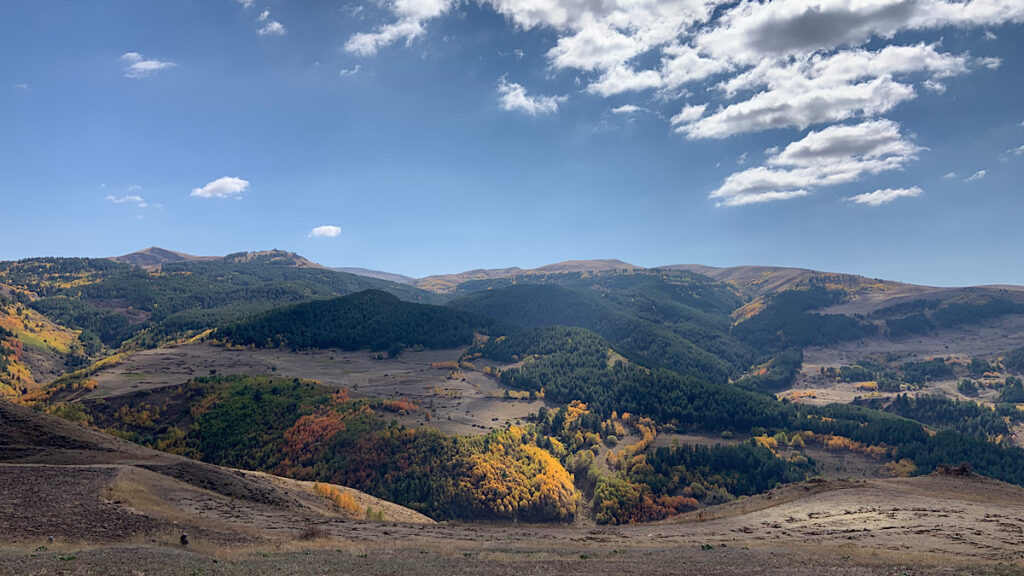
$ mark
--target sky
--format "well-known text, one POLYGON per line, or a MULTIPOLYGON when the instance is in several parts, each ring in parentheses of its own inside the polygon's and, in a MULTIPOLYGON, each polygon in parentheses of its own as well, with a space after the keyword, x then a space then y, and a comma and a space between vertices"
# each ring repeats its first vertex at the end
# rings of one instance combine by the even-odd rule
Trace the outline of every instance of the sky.
POLYGON ((617 258, 642 266, 679 264, 796 266, 932 285, 1024 284, 1024 3, 1019 0, 777 0, 772 2, 699 0, 384 0, 366 3, 320 0, 8 0, 0 3, 0 234, 0 260, 39 256, 114 256, 153 246, 206 256, 275 248, 294 251, 324 265, 368 267, 417 277, 484 267, 533 267, 569 259, 617 258))

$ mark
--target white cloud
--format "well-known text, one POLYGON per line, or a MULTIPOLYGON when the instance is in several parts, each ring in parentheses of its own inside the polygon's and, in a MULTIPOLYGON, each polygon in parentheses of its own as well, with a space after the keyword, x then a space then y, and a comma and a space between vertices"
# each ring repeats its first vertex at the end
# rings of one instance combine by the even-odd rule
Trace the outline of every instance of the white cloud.
POLYGON ((855 125, 832 126, 816 132, 812 131, 806 137, 772 153, 764 165, 734 173, 727 177, 721 186, 708 195, 719 205, 734 206, 805 196, 815 189, 854 182, 866 175, 901 169, 909 162, 915 160, 922 149, 902 136, 897 123, 889 120, 876 120, 855 125))
POLYGON ((257 18, 257 22, 263 22, 268 20, 270 15, 270 10, 265 8, 257 18))
POLYGON ((238 198, 250 185, 249 181, 235 177, 223 177, 208 183, 202 187, 193 189, 190 196, 204 198, 219 198, 234 197, 238 198))
POLYGON ((895 189, 889 188, 876 190, 873 192, 860 194, 847 198, 846 200, 854 203, 863 204, 874 207, 889 203, 899 198, 920 196, 924 193, 921 188, 914 186, 915 187, 895 189))
POLYGON ((347 77, 352 76, 358 73, 362 66, 358 64, 353 67, 354 68, 342 69, 339 71, 339 75, 343 77, 347 77))
POLYGON ((396 22, 379 27, 376 32, 366 33, 358 33, 349 38, 345 45, 347 51, 363 56, 370 56, 374 54, 381 48, 389 45, 399 40, 405 40, 407 45, 415 39, 425 33, 424 22, 439 16, 448 11, 453 4, 454 0, 393 0, 388 7, 398 19, 396 22))
POLYGON ((572 68, 582 70, 607 70, 620 65, 637 54, 642 48, 638 39, 622 33, 605 23, 597 23, 586 26, 572 36, 563 36, 546 55, 555 68, 572 68))
POLYGON ((950 171, 941 178, 949 180, 952 179, 956 179, 958 176, 956 172, 950 171))
POLYGON ((987 68, 994 70, 998 69, 1002 63, 1002 59, 997 57, 987 57, 983 58, 978 58, 976 61, 978 64, 987 68))
POLYGON ((682 124, 688 124, 694 122, 702 116, 706 108, 706 104, 701 104, 699 105, 689 105, 684 107, 679 113, 672 117, 671 122, 673 125, 682 124))
POLYGON ((983 179, 987 174, 987 170, 979 170, 972 175, 964 180, 964 182, 974 182, 983 179))
POLYGON ((27 91, 31 91, 31 86, 27 83, 16 83, 11 86, 12 90, 27 91))
POLYGON ((646 109, 632 104, 626 104, 611 109, 610 111, 612 114, 623 115, 633 115, 642 112, 646 111, 646 109))
POLYGON ((606 97, 627 92, 641 91, 660 87, 662 83, 661 75, 656 71, 652 70, 639 71, 625 66, 617 66, 605 72, 598 81, 591 83, 585 91, 606 97))
POLYGON ((106 196, 105 199, 116 204, 131 203, 138 205, 138 207, 143 208, 147 207, 148 205, 142 197, 138 195, 130 195, 132 194, 118 197, 111 195, 106 196))
POLYGON ((147 77, 161 70, 175 67, 178 65, 170 61, 164 61, 157 59, 147 59, 141 54, 137 52, 128 52, 119 57, 124 66, 124 77, 137 79, 147 77))
POLYGON ((501 107, 507 111, 518 111, 534 116, 541 114, 550 114, 556 112, 560 104, 568 99, 564 96, 529 96, 524 87, 519 84, 508 82, 504 76, 499 81, 497 90, 501 107))
POLYGON ((286 34, 286 29, 280 22, 271 20, 266 23, 263 27, 257 30, 257 34, 261 36, 282 36, 286 34))
MULTIPOLYGON (((479 3, 496 11, 518 30, 542 29, 551 42, 545 54, 550 79, 568 73, 585 96, 602 97, 652 92, 657 101, 688 105, 670 119, 674 130, 690 139, 718 139, 777 129, 817 130, 807 137, 852 123, 866 124, 915 99, 924 90, 943 95, 954 86, 948 80, 981 68, 999 69, 1001 59, 944 52, 940 34, 974 28, 989 42, 998 39, 989 29, 1024 22, 1024 1, 1011 0, 483 0, 479 3), (898 45, 909 37, 930 39, 913 45, 898 45)), ((425 34, 431 21, 456 10, 456 0, 380 0, 390 16, 372 28, 349 37, 344 49, 366 57, 387 46, 402 42, 408 45, 425 34)), ((534 115, 555 112, 565 96, 528 96, 539 89, 501 80, 498 90, 502 108, 534 115)), ((811 173, 790 182, 793 186, 739 194, 728 201, 736 204, 805 196, 824 184, 811 173)), ((854 155, 854 169, 841 174, 876 173, 877 162, 854 155)), ((760 169, 790 175, 807 168, 772 163, 771 158, 760 169)), ((891 155, 890 160, 901 168, 912 156, 891 155)))
POLYGON ((910 46, 890 46, 874 52, 863 50, 840 52, 827 57, 807 57, 782 67, 768 61, 720 84, 721 90, 729 97, 767 87, 744 100, 726 106, 699 121, 678 127, 677 131, 691 138, 725 138, 736 134, 788 127, 803 129, 813 125, 839 122, 858 116, 871 117, 886 113, 897 105, 917 97, 913 86, 897 81, 894 76, 925 72, 935 78, 946 78, 967 72, 967 57, 939 53, 934 45, 920 44, 910 46))
POLYGON ((724 60, 720 60, 703 56, 691 46, 679 44, 674 44, 667 47, 663 50, 664 57, 661 62, 660 71, 667 88, 675 88, 691 82, 699 81, 731 69, 730 64, 724 60))
POLYGON ((245 8, 249 8, 253 5, 255 0, 235 0, 245 8))
POLYGON ((1024 144, 1015 148, 1008 149, 1006 152, 1006 155, 1020 156, 1024 155, 1024 144))
POLYGON ((1024 21, 1024 5, 1018 0, 860 0, 776 0, 764 3, 745 0, 724 12, 717 25, 700 33, 697 40, 698 46, 713 55, 752 64, 769 57, 783 57, 830 50, 838 47, 862 45, 873 38, 890 39, 898 32, 910 30, 932 30, 947 26, 972 27, 1024 21))
POLYGON ((310 237, 337 237, 341 232, 341 227, 330 225, 324 225, 313 228, 308 235, 310 237))
POLYGON ((924 88, 937 94, 944 94, 947 90, 946 85, 936 80, 930 79, 923 83, 924 88))
MULTIPOLYGON (((877 38, 888 43, 897 32, 935 30, 945 27, 984 27, 1024 21, 1024 5, 1018 0, 741 0, 601 0, 480 0, 519 29, 547 28, 555 32, 555 44, 545 53, 553 70, 573 70, 597 73, 586 91, 604 97, 631 91, 672 89, 719 74, 769 63, 769 67, 782 68, 790 57, 803 62, 814 54, 841 54, 877 38), (642 55, 644 66, 636 62, 642 55)), ((452 11, 456 0, 381 0, 393 17, 372 31, 353 34, 344 45, 348 51, 369 57, 383 47, 403 40, 408 44, 425 33, 427 22, 452 11)), ((885 73, 868 71, 860 76, 863 89, 880 86, 870 83, 885 73)), ((987 59, 979 65, 994 65, 987 59)))

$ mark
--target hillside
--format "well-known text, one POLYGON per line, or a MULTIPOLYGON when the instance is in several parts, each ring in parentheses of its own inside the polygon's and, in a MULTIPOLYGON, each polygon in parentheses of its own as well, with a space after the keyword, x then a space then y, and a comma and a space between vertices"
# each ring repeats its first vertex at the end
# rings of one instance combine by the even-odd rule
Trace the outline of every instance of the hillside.
POLYGON ((0 482, 4 487, 4 498, 0 500, 0 536, 6 544, 38 542, 47 538, 101 544, 143 537, 170 544, 184 531, 200 542, 227 544, 296 539, 312 524, 325 526, 345 519, 364 518, 367 507, 381 512, 391 521, 430 522, 427 518, 411 511, 342 487, 336 488, 350 496, 356 507, 342 509, 314 491, 311 485, 265 475, 232 470, 149 449, 6 401, 0 401, 0 482))
POLYGON ((730 336, 729 312, 742 303, 731 291, 720 285, 689 275, 663 277, 628 273, 568 274, 531 276, 530 280, 538 282, 483 289, 455 299, 450 306, 492 317, 525 328, 558 325, 584 327, 602 335, 628 355, 636 355, 658 364, 712 381, 723 382, 747 369, 759 357, 754 350, 730 336))
POLYGON ((102 357, 121 344, 120 353, 57 379, 30 397, 45 409, 153 447, 222 465, 352 486, 440 519, 538 521, 650 522, 757 494, 828 470, 833 475, 847 457, 871 475, 921 474, 966 460, 987 476, 1024 485, 1024 453, 1012 444, 1024 416, 1015 406, 1016 377, 1000 357, 1016 340, 1005 334, 1024 313, 1023 292, 1010 289, 947 289, 934 298, 885 303, 879 294, 906 297, 928 290, 853 276, 769 268, 720 272, 638 268, 619 261, 566 262, 533 270, 483 270, 439 296, 410 286, 324 269, 293 253, 270 251, 206 260, 164 261, 156 271, 109 260, 39 259, 0 264, 0 272, 18 312, 82 330, 70 333, 87 357, 102 357), (992 328, 995 347, 980 357, 902 358, 900 348, 935 337, 956 343, 950 334, 973 335, 992 328), (827 362, 829 351, 870 346, 888 350, 888 355, 827 362), (976 395, 961 405, 929 397, 952 389, 976 395), (814 400, 839 389, 859 392, 831 404, 814 400), (863 314, 855 307, 869 300, 876 306, 863 314))
POLYGON ((845 575, 1017 573, 1024 547, 1018 535, 1024 527, 1024 489, 953 470, 926 477, 862 481, 808 481, 774 489, 760 495, 653 524, 595 529, 589 526, 546 528, 529 525, 430 524, 416 515, 349 491, 360 505, 379 506, 396 521, 383 524, 347 521, 343 511, 302 483, 220 468, 152 451, 0 401, 0 478, 6 495, 0 502, 0 572, 15 574, 42 573, 117 574, 129 569, 150 574, 315 574, 327 567, 348 573, 459 574, 517 575, 525 572, 597 575, 631 572, 662 573, 666 566, 684 566, 694 574, 747 574, 754 565, 761 574, 809 576, 824 573, 845 575), (177 540, 186 531, 191 543, 183 548, 177 540))
POLYGON ((273 310, 262 315, 217 330, 213 336, 241 346, 289 347, 295 350, 338 348, 345 350, 366 349, 388 351, 393 357, 407 347, 420 347, 440 349, 470 345, 476 332, 486 332, 498 324, 487 318, 445 307, 403 302, 393 295, 377 290, 368 290, 333 299, 316 301, 273 310))
POLYGON ((279 306, 352 293, 368 289, 384 290, 411 301, 436 302, 439 297, 412 287, 321 268, 298 255, 279 251, 234 254, 214 259, 164 260, 158 270, 148 270, 134 265, 107 259, 43 258, 0 263, 0 282, 18 291, 26 305, 62 326, 81 331, 79 338, 88 356, 96 356, 104 345, 115 349, 130 339, 138 346, 147 346, 213 328, 220 324, 279 306))

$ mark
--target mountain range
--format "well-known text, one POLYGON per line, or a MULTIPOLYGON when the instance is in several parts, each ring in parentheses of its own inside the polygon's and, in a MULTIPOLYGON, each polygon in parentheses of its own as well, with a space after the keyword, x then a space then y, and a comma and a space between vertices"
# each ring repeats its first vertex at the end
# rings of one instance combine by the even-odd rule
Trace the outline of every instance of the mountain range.
POLYGON ((1011 286, 955 288, 926 287, 853 275, 768 266, 714 267, 680 264, 647 269, 616 260, 568 261, 532 269, 484 269, 417 279, 360 269, 329 269, 291 252, 276 250, 199 257, 154 247, 115 258, 33 258, 0 264, 0 396, 150 448, 210 464, 355 489, 438 520, 629 524, 677 517, 820 475, 838 479, 851 461, 864 477, 921 475, 966 462, 979 474, 1024 486, 1024 455, 1017 432, 1024 424, 1024 383, 1024 288, 1011 286))

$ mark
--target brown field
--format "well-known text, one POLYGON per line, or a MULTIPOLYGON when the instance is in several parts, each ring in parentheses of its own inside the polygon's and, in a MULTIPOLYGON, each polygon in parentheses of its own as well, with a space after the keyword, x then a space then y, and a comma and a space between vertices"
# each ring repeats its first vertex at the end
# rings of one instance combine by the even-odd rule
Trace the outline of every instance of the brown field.
POLYGON ((950 474, 908 479, 807 481, 655 524, 612 527, 463 524, 435 524, 415 513, 357 493, 362 505, 385 506, 388 522, 371 522, 352 518, 312 492, 307 484, 208 465, 153 451, 20 407, 0 404, 0 574, 450 574, 798 574, 878 575, 889 574, 1024 574, 1024 489, 975 476, 950 474), (182 532, 189 534, 188 547, 177 543, 182 532))
POLYGON ((466 349, 407 351, 397 358, 376 359, 376 354, 366 351, 349 352, 336 350, 322 350, 293 353, 280 349, 239 350, 235 351, 208 344, 188 344, 133 353, 120 364, 103 368, 94 377, 99 385, 83 398, 105 398, 182 384, 195 377, 219 374, 271 375, 281 377, 317 380, 331 387, 349 388, 353 397, 375 397, 405 399, 418 403, 424 410, 399 418, 408 426, 433 426, 449 434, 481 434, 509 423, 515 423, 536 412, 543 405, 543 401, 515 400, 504 397, 504 387, 494 378, 477 371, 463 370, 464 378, 450 379, 448 368, 431 368, 432 363, 458 360, 466 349), (424 411, 430 411, 431 419, 427 421, 424 411))

